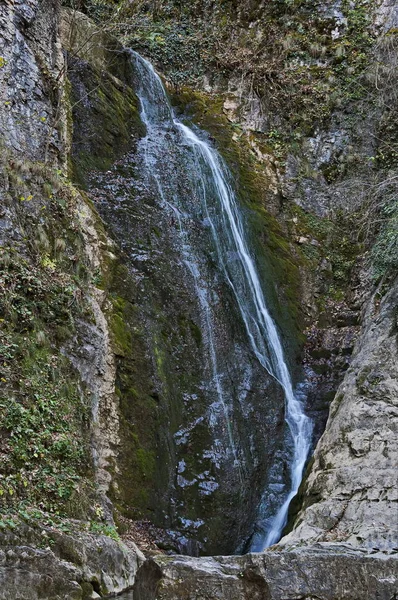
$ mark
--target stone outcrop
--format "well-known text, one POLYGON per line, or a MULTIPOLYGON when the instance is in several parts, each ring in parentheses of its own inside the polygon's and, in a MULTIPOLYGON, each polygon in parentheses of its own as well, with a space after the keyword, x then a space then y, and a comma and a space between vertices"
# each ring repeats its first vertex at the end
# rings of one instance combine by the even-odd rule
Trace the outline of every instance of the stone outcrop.
MULTIPOLYGON (((119 401, 115 392, 116 365, 110 331, 105 314, 107 299, 104 291, 92 286, 88 289, 87 300, 93 314, 93 320, 78 319, 76 334, 66 347, 65 351, 74 367, 79 373, 82 381, 90 391, 92 406, 92 444, 95 478, 107 518, 113 520, 111 507, 107 495, 112 478, 110 471, 117 470, 116 459, 119 437, 119 401)), ((104 231, 96 214, 83 196, 77 195, 77 213, 85 245, 84 250, 93 272, 99 272, 101 268, 101 261, 113 261, 117 258, 112 254, 113 244, 104 231)))
MULTIPOLYGON (((361 332, 348 370, 332 404, 329 419, 300 492, 302 503, 293 531, 276 547, 261 554, 212 558, 156 557, 146 561, 134 545, 129 548, 112 538, 71 528, 69 533, 45 525, 40 531, 21 525, 2 531, 0 539, 0 600, 77 600, 119 593, 134 585, 134 600, 360 600, 391 600, 396 598, 397 540, 397 492, 396 488, 398 367, 397 320, 398 282, 377 290, 363 308, 361 332)), ((66 169, 71 129, 71 112, 82 128, 74 134, 75 175, 82 180, 91 168, 107 168, 132 145, 130 125, 138 136, 142 134, 126 56, 121 45, 104 43, 105 37, 85 17, 67 12, 63 43, 69 52, 68 63, 73 109, 66 104, 65 67, 59 38, 60 4, 54 0, 15 2, 7 0, 0 5, 0 142, 7 150, 7 156, 17 156, 30 163, 30 183, 37 196, 44 197, 33 176, 43 184, 46 171, 33 166, 38 161, 66 169), (77 38, 67 38, 74 18, 77 38), (88 30, 91 43, 87 48, 83 37, 88 30)), ((112 509, 105 495, 111 490, 116 498, 126 500, 114 480, 128 472, 134 485, 140 476, 144 483, 154 459, 154 450, 139 446, 128 426, 132 411, 125 401, 122 428, 119 398, 114 387, 119 364, 119 393, 138 405, 137 396, 143 393, 147 413, 139 405, 134 417, 141 425, 148 415, 157 414, 164 370, 173 371, 164 357, 173 332, 158 330, 155 367, 138 393, 131 374, 144 373, 146 347, 138 330, 133 353, 131 340, 123 329, 134 309, 115 292, 116 304, 109 302, 106 291, 86 282, 82 297, 91 312, 76 319, 76 331, 64 346, 55 349, 69 358, 85 390, 91 392, 93 459, 104 519, 112 523, 112 509), (120 433, 124 426, 130 445, 123 445, 120 433), (131 372, 127 378, 125 364, 130 360, 131 372), (135 450, 133 458, 125 450, 135 450), (112 319, 115 331, 109 330, 112 319)), ((66 258, 81 252, 92 282, 97 271, 110 278, 115 262, 114 248, 86 196, 73 191, 73 243, 66 247, 66 258), (80 235, 84 241, 83 248, 72 245, 80 235)), ((51 201, 20 203, 4 188, 6 204, 0 223, 1 241, 16 243, 24 256, 29 255, 20 223, 26 221, 28 233, 39 223, 54 233, 61 227, 40 214, 42 204, 50 214, 51 201)), ((358 305, 349 313, 335 338, 327 330, 320 345, 332 355, 336 346, 345 370, 357 331, 358 305)), ((314 169, 332 161, 346 142, 339 136, 320 135, 311 141, 313 151, 321 156, 321 163, 310 162, 314 169)), ((153 247, 158 254, 159 222, 166 231, 171 223, 156 220, 149 205, 150 221, 139 225, 143 212, 140 195, 132 214, 136 222, 136 232, 153 238, 153 247)), ((159 305, 168 297, 167 285, 163 291, 165 269, 153 269, 144 300, 160 292, 159 305)), ((267 150, 263 156, 253 141, 253 149, 268 171, 274 197, 279 196, 279 175, 267 150)), ((244 120, 248 129, 266 129, 257 100, 245 109, 244 120)), ((315 187, 309 189, 303 208, 326 215, 332 187, 325 206, 319 204, 315 187)), ((388 17, 396 27, 395 2, 388 0, 382 3, 381 22, 388 17)), ((117 191, 126 166, 121 161, 107 178, 117 191)), ((186 321, 188 347, 195 349, 196 323, 186 321)), ((172 328, 178 320, 181 297, 168 315, 172 328)), ((232 121, 238 106, 232 98, 223 107, 232 121)), ((159 425, 148 418, 140 432, 159 425)), ((242 501, 239 509, 251 523, 252 518, 242 501)), ((126 270, 120 270, 116 278, 127 281, 126 270)), ((297 195, 293 187, 285 189, 286 197, 297 195)), ((309 240, 300 235, 298 245, 305 245, 309 240)), ((221 500, 219 510, 222 515, 228 510, 221 500)), ((222 522, 215 537, 222 538, 222 522)), ((178 471, 171 476, 185 480, 178 471)), ((227 508, 234 518, 235 508, 227 508)), ((24 175, 19 164, 17 175, 24 175)), ((161 481, 165 489, 171 482, 161 481)), ((194 506, 189 495, 187 505, 194 506)))
MULTIPOLYGON (((106 496, 114 454, 118 444, 118 400, 115 393, 115 360, 108 324, 105 314, 106 294, 91 283, 104 265, 114 262, 113 247, 87 197, 73 188, 65 177, 68 161, 70 126, 65 64, 60 41, 60 2, 53 0, 23 2, 6 1, 0 4, 0 142, 1 146, 0 169, 0 229, 2 274, 8 272, 7 252, 12 252, 15 273, 20 268, 26 269, 38 287, 32 301, 32 288, 18 282, 19 302, 27 303, 37 322, 23 326, 25 345, 38 354, 34 326, 40 323, 42 343, 50 348, 55 362, 61 362, 68 373, 68 386, 77 385, 80 425, 72 433, 78 437, 86 465, 75 477, 78 492, 72 502, 69 495, 64 498, 62 511, 81 520, 58 518, 56 526, 45 510, 26 513, 22 510, 33 496, 28 487, 35 467, 18 460, 10 472, 8 434, 1 430, 1 483, 16 481, 15 488, 1 488, 0 571, 0 599, 5 600, 54 600, 95 598, 118 593, 132 586, 136 572, 144 557, 132 542, 128 548, 118 539, 112 524, 112 509, 106 496), (59 314, 53 312, 43 291, 50 281, 54 286, 59 280, 62 288, 73 289, 69 307, 63 306, 59 314), (21 491, 21 504, 13 502, 21 477, 25 477, 26 492, 21 491), (55 333, 60 324, 66 325, 62 339, 55 333), (87 407, 90 425, 84 424, 87 407), (101 535, 102 530, 114 536, 101 535), (89 533, 91 525, 97 533, 89 533)), ((15 393, 14 372, 10 361, 10 379, 2 378, 2 400, 12 398, 15 393)), ((30 382, 20 379, 17 400, 21 405, 31 406, 30 382)), ((43 484, 39 504, 47 510, 54 498, 43 484)), ((2 344, 16 334, 12 324, 3 330, 5 319, 1 319, 2 344)), ((36 470, 44 467, 53 483, 60 472, 45 465, 44 461, 36 470)), ((55 387, 51 382, 44 393, 43 407, 55 387)), ((70 461, 67 457, 63 466, 68 469, 70 461)), ((1 290, 2 304, 4 309, 4 290, 1 290)), ((55 435, 47 451, 50 455, 55 435)), ((42 429, 52 426, 43 422, 42 429)), ((22 369, 19 377, 26 377, 22 369)))
POLYGON ((7 0, 0 5, 0 128, 1 134, 0 141, 13 151, 27 157, 31 160, 43 160, 44 158, 62 163, 65 158, 65 121, 62 108, 64 64, 58 31, 59 27, 59 0, 29 0, 25 2, 7 0))
POLYGON ((133 586, 137 570, 144 560, 144 556, 133 545, 129 548, 108 537, 75 531, 69 534, 46 527, 40 532, 26 526, 0 537, 0 600, 82 600, 98 598, 110 594, 115 595, 133 586))
POLYGON ((132 87, 132 70, 128 51, 112 36, 108 34, 106 24, 99 26, 78 11, 64 8, 62 12, 60 33, 62 45, 66 55, 65 68, 69 93, 69 116, 71 140, 71 177, 81 185, 87 187, 87 175, 90 170, 106 170, 133 145, 144 129, 138 114, 138 102, 132 87))
POLYGON ((310 547, 281 552, 277 550, 237 557, 194 558, 180 557, 166 557, 147 561, 139 571, 134 589, 134 600, 320 600, 392 600, 396 598, 397 570, 397 560, 382 554, 368 555, 341 545, 318 544, 310 547))
POLYGON ((396 468, 397 462, 397 363, 397 329, 396 312, 398 289, 396 281, 381 299, 379 289, 365 305, 361 333, 354 350, 352 362, 332 404, 327 427, 317 447, 307 478, 302 487, 303 507, 296 520, 296 527, 278 545, 260 554, 251 554, 241 557, 190 558, 180 557, 151 558, 138 572, 134 600, 200 600, 204 598, 224 600, 284 600, 291 599, 344 600, 375 599, 392 600, 396 598, 398 557, 396 468))
POLYGON ((302 489, 303 507, 297 518, 295 530, 283 540, 281 544, 306 543, 317 541, 346 541, 354 545, 393 551, 398 549, 397 490, 398 440, 398 355, 396 310, 398 299, 398 284, 396 280, 382 299, 378 289, 364 309, 362 332, 355 348, 351 364, 332 404, 326 429, 315 451, 313 463, 302 489))
MULTIPOLYGON (((253 355, 230 288, 209 259, 209 247, 215 250, 204 226, 192 186, 183 187, 195 165, 187 166, 183 153, 178 153, 179 138, 170 142, 170 158, 164 153, 163 171, 169 173, 170 186, 177 172, 175 198, 180 193, 183 202, 194 201, 187 211, 192 215, 192 253, 197 252, 207 287, 214 289, 214 297, 204 298, 186 262, 175 215, 160 201, 158 188, 142 174, 146 172, 144 157, 136 152, 137 140, 144 131, 137 115, 136 96, 128 84, 131 68, 128 52, 116 44, 112 47, 103 31, 97 28, 81 12, 65 11, 63 23, 63 44, 67 50, 68 76, 71 86, 73 134, 72 155, 75 176, 82 180, 123 255, 124 266, 115 260, 108 279, 103 285, 116 358, 116 382, 119 404, 109 428, 105 427, 98 448, 108 445, 108 458, 97 464, 106 464, 110 495, 119 511, 126 515, 146 517, 169 532, 166 547, 183 552, 228 552, 244 544, 251 535, 257 512, 257 506, 270 477, 271 501, 276 503, 287 474, 270 467, 283 453, 283 404, 281 392, 253 355), (231 402, 229 424, 219 404, 212 374, 211 345, 219 351, 218 368, 225 395, 231 402), (212 326, 214 341, 210 341, 206 323, 211 313, 213 320, 212 326), (128 144, 131 150, 115 162, 117 156, 128 144), (226 522, 228 534, 219 535, 226 522), (238 470, 236 455, 244 466, 238 470)), ((84 364, 85 373, 97 362, 97 352, 83 338, 82 353, 73 364, 84 364)), ((104 415, 108 413, 109 395, 98 404, 104 415)), ((258 260, 267 262, 260 247, 258 260)))

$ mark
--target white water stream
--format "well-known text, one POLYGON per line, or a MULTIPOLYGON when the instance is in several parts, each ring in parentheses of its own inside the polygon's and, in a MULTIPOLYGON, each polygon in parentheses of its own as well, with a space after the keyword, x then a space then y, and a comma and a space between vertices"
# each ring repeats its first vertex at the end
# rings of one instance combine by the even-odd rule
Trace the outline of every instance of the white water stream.
MULTIPOLYGON (((195 132, 177 119, 169 102, 161 80, 150 63, 132 51, 132 56, 140 79, 137 92, 141 105, 141 117, 147 128, 147 135, 144 141, 147 164, 150 170, 156 160, 157 142, 160 133, 171 129, 180 131, 181 143, 194 153, 196 169, 193 175, 202 195, 202 201, 217 252, 219 264, 236 298, 252 349, 259 362, 279 383, 283 389, 285 398, 285 418, 291 438, 290 490, 271 521, 266 523, 266 532, 256 536, 251 551, 260 551, 278 541, 286 522, 290 502, 297 493, 310 447, 312 431, 311 421, 304 413, 302 403, 296 398, 276 326, 268 310, 256 266, 249 249, 245 227, 235 193, 229 181, 229 173, 225 164, 215 149, 197 136, 195 132), (209 185, 218 202, 217 224, 208 204, 209 185), (228 256, 232 253, 236 258, 233 269, 229 264, 228 256)), ((217 368, 217 358, 213 343, 211 323, 208 317, 209 313, 208 293, 200 282, 194 262, 187 251, 184 261, 193 276, 201 307, 206 317, 205 324, 216 391, 225 417, 231 449, 237 462, 235 447, 222 385, 217 368)), ((156 169, 152 168, 151 172, 163 201, 177 216, 182 231, 179 211, 167 197, 156 169)))

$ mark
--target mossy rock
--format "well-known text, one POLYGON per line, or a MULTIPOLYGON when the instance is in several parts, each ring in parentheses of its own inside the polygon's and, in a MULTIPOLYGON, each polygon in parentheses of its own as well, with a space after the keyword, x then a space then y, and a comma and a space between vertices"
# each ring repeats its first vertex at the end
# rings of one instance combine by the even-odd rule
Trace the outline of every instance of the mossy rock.
POLYGON ((146 132, 139 116, 138 101, 132 87, 132 69, 129 53, 116 38, 112 37, 83 14, 70 9, 65 9, 62 24, 62 43, 67 52, 67 74, 69 82, 67 88, 69 104, 68 111, 70 117, 69 133, 72 137, 72 147, 71 166, 73 179, 83 186, 87 185, 87 174, 92 170, 106 170, 146 132))

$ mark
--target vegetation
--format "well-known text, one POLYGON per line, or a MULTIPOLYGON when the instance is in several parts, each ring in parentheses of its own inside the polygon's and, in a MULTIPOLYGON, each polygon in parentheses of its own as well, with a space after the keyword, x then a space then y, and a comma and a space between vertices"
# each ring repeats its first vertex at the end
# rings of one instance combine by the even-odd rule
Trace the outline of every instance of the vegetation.
MULTIPOLYGON (((297 330, 303 326, 299 305, 300 271, 314 272, 325 263, 319 308, 344 299, 358 255, 368 248, 376 282, 395 275, 398 265, 398 242, 396 81, 397 31, 392 31, 379 42, 372 21, 375 2, 342 0, 339 21, 321 11, 321 2, 302 0, 274 0, 259 8, 259 4, 224 0, 185 3, 175 0, 124 2, 100 0, 66 1, 95 19, 99 28, 112 29, 128 44, 150 57, 165 75, 177 110, 209 133, 233 172, 262 257, 264 246, 271 250, 269 263, 260 259, 260 269, 282 283, 277 293, 288 301, 288 311, 297 330), (294 180, 297 202, 306 184, 325 188, 350 180, 345 198, 358 193, 356 171, 364 184, 354 204, 332 207, 327 215, 316 216, 285 198, 282 178, 294 180), (317 164, 308 150, 320 131, 344 131, 341 149, 317 164), (226 89, 233 89, 257 101, 262 120, 258 132, 245 129, 245 103, 234 112, 226 109, 224 100, 238 97, 226 89), (375 139, 360 148, 367 125, 357 115, 368 113, 375 139), (294 157, 298 172, 288 171, 294 157)), ((7 196, 0 216, 17 226, 6 234, 0 255, 0 529, 13 529, 23 522, 72 532, 70 517, 82 518, 91 532, 118 538, 115 528, 105 525, 98 505, 91 461, 90 430, 92 400, 70 360, 70 343, 79 333, 79 320, 88 323, 93 319, 88 295, 92 282, 104 289, 108 297, 107 316, 119 371, 116 392, 120 401, 121 443, 125 455, 121 462, 119 480, 127 473, 137 482, 135 490, 114 489, 114 499, 133 516, 148 503, 155 476, 167 480, 168 457, 163 458, 164 474, 157 471, 158 432, 160 420, 170 418, 159 407, 158 387, 172 398, 174 390, 166 385, 167 353, 172 356, 172 334, 158 319, 159 333, 154 334, 153 373, 148 370, 142 331, 137 325, 137 310, 126 287, 126 269, 120 264, 93 271, 84 249, 86 241, 80 224, 78 194, 59 171, 45 165, 17 161, 4 153, 4 169, 0 177, 7 196)), ((92 130, 80 134, 87 142, 73 168, 83 184, 90 169, 108 169, 114 160, 115 131, 119 131, 120 152, 129 147, 132 127, 137 138, 141 135, 135 94, 113 86, 113 79, 89 68, 91 109, 97 116, 92 130)), ((181 328, 189 329, 198 349, 202 342, 198 325, 181 317, 181 328)), ((73 97, 74 116, 83 122, 86 107, 73 97)))
MULTIPOLYGON (((301 179, 324 178, 329 185, 361 173, 362 180, 367 182, 367 188, 353 191, 357 201, 354 207, 349 202, 344 209, 356 211, 358 220, 367 223, 365 235, 363 227, 359 228, 360 239, 375 247, 371 253, 375 278, 393 272, 396 262, 396 169, 397 147, 395 118, 397 58, 397 30, 391 30, 382 37, 374 25, 375 3, 363 0, 354 3, 344 0, 341 4, 341 13, 338 19, 319 2, 281 0, 261 5, 255 2, 240 5, 232 0, 183 4, 172 0, 164 0, 152 3, 136 2, 133 8, 121 5, 121 12, 136 26, 132 34, 125 30, 127 42, 157 63, 179 94, 183 85, 201 87, 210 74, 209 84, 218 89, 225 87, 228 80, 244 82, 244 94, 258 99, 266 117, 264 132, 254 132, 257 145, 273 156, 279 169, 284 168, 288 154, 299 157, 301 179), (307 159, 306 139, 329 127, 341 129, 346 137, 344 145, 328 162, 314 167, 307 159), (358 148, 358 140, 363 134, 362 113, 382 124, 371 145, 375 148, 375 157, 358 148)), ((241 118, 237 113, 233 118, 238 126, 241 118)))
POLYGON ((13 236, 4 238, 0 256, 0 375, 2 384, 0 398, 0 491, 2 512, 12 511, 21 506, 35 506, 48 513, 87 518, 95 493, 91 462, 90 437, 91 402, 89 392, 83 389, 80 378, 68 357, 68 343, 76 333, 76 322, 80 319, 92 320, 92 315, 87 301, 86 290, 90 279, 89 266, 82 250, 84 242, 77 215, 77 194, 63 178, 60 172, 38 163, 19 162, 9 157, 2 174, 3 185, 8 191, 3 209, 16 226, 13 236))
POLYGON ((397 86, 398 80, 398 30, 393 29, 380 39, 377 46, 377 55, 379 59, 377 65, 371 72, 375 84, 379 90, 377 97, 378 105, 381 114, 380 125, 377 135, 378 145, 376 155, 372 158, 378 170, 368 196, 368 210, 366 214, 366 220, 372 236, 371 222, 375 224, 376 237, 372 252, 375 279, 385 279, 396 274, 398 267, 398 124, 397 114, 398 102, 397 86))
POLYGON ((89 533, 96 535, 105 535, 117 541, 120 539, 117 531, 115 527, 104 523, 98 520, 101 516, 98 506, 94 507, 93 520, 78 520, 69 518, 59 512, 48 512, 41 509, 39 505, 32 506, 26 501, 21 501, 9 508, 3 507, 0 514, 0 533, 8 531, 17 533, 24 527, 29 526, 31 539, 35 539, 35 544, 39 547, 46 548, 54 546, 59 539, 59 534, 65 534, 79 537, 80 534, 89 533))
POLYGON ((336 25, 334 14, 323 11, 321 3, 293 2, 270 2, 265 6, 255 2, 240 7, 235 1, 201 2, 184 6, 172 0, 154 3, 136 2, 133 8, 121 5, 121 12, 135 24, 133 36, 126 30, 127 42, 150 57, 159 65, 170 81, 176 85, 186 84, 201 85, 206 74, 212 73, 209 83, 217 85, 232 77, 236 80, 243 78, 248 92, 257 97, 268 114, 270 130, 283 128, 294 139, 293 134, 308 135, 318 127, 324 126, 334 108, 353 101, 366 94, 366 83, 360 80, 368 63, 368 56, 375 38, 371 23, 374 7, 366 0, 356 1, 355 8, 346 0, 342 3, 340 24, 336 25))
MULTIPOLYGON (((255 145, 273 156, 278 170, 284 170, 289 154, 298 157, 300 178, 304 180, 322 178, 331 185, 360 172, 368 187, 354 193, 358 200, 354 210, 365 227, 359 227, 359 233, 369 246, 375 244, 371 255, 375 279, 391 271, 396 263, 395 217, 396 205, 390 194, 396 179, 391 179, 397 154, 393 114, 396 101, 396 30, 391 30, 383 38, 374 25, 375 3, 365 0, 358 0, 354 3, 343 0, 338 17, 321 2, 308 2, 304 0, 277 0, 260 6, 258 2, 238 3, 234 0, 203 1, 184 4, 176 0, 139 1, 134 3, 89 0, 78 5, 100 23, 102 13, 112 14, 112 24, 126 42, 156 63, 180 97, 186 86, 202 88, 205 80, 215 89, 224 90, 228 81, 244 81, 244 95, 258 99, 266 117, 263 131, 254 133, 255 145), (323 164, 315 166, 308 159, 307 139, 331 127, 341 129, 346 137, 343 146, 323 164), (363 125, 361 115, 366 113, 382 124, 373 142, 374 156, 357 147, 363 125), (362 202, 362 214, 357 213, 362 202)), ((236 127, 235 135, 242 136, 239 126, 243 115, 235 114, 232 118, 236 127)), ((223 113, 223 100, 229 95, 221 92, 218 113, 223 113)))

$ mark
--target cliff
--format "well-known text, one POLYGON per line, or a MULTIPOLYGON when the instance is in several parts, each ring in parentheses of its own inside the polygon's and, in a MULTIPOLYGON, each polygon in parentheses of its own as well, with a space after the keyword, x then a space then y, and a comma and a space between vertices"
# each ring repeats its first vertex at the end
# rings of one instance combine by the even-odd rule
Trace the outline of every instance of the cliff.
MULTIPOLYGON (((0 599, 100 598, 133 587, 137 600, 318 598, 322 600, 394 599, 396 581, 397 533, 396 509, 397 416, 396 145, 396 3, 298 2, 294 3, 200 2, 184 9, 175 2, 140 3, 124 7, 107 24, 92 2, 85 6, 97 21, 50 0, 3 3, 0 9, 1 278, 0 553, 0 599), (204 275, 194 290, 181 258, 188 262, 187 246, 180 243, 176 213, 167 212, 157 186, 146 177, 141 143, 147 133, 139 115, 138 89, 142 86, 125 47, 108 30, 153 60, 165 77, 173 105, 181 117, 205 130, 231 172, 248 226, 257 263, 292 373, 314 422, 313 453, 281 543, 259 554, 193 558, 156 553, 147 559, 124 532, 130 519, 151 520, 154 540, 167 551, 197 555, 242 552, 289 485, 283 401, 280 385, 262 371, 252 355, 233 295, 221 276, 196 195, 190 205, 196 266, 204 275), (207 309, 211 318, 223 389, 229 399, 236 456, 229 449, 231 435, 219 414, 208 412, 215 401, 204 318, 207 309), (237 455, 244 471, 236 470, 237 455)), ((173 189, 176 197, 188 198, 188 161, 165 153, 164 175, 172 188, 176 172, 182 176, 173 189)))
POLYGON ((70 142, 69 102, 60 37, 60 7, 58 2, 32 2, 23 3, 5 2, 0 8, 2 56, 0 60, 1 122, 1 350, 1 500, 0 598, 89 598, 121 591, 133 584, 136 571, 143 557, 133 543, 129 549, 120 542, 104 492, 107 488, 103 468, 111 460, 117 402, 114 390, 114 359, 107 322, 103 312, 104 296, 94 283, 102 262, 112 259, 112 245, 88 199, 69 182, 66 172, 70 142))
POLYGON ((352 362, 332 403, 326 429, 317 446, 301 491, 302 507, 294 523, 294 529, 275 546, 259 554, 251 554, 241 557, 220 557, 201 559, 179 557, 149 559, 139 571, 135 589, 137 599, 194 600, 201 598, 250 599, 318 598, 323 600, 373 598, 391 599, 395 598, 397 561, 396 478, 396 387, 397 341, 396 318, 396 283, 392 283, 382 300, 378 300, 378 292, 370 298, 364 309, 363 324, 353 354, 352 362))

